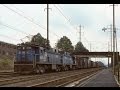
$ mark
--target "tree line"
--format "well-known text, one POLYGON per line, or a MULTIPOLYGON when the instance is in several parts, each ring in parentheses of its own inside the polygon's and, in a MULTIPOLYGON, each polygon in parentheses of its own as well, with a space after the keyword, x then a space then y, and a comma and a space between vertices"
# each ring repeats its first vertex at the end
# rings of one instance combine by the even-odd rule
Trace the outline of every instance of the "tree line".
MULTIPOLYGON (((85 47, 84 46, 82 43, 83 42, 79 42, 74 46, 76 47, 73 46, 71 40, 66 36, 64 36, 60 38, 57 42, 55 47, 59 49, 61 51, 73 53, 71 52, 89 52, 89 50, 85 47)), ((37 34, 33 36, 30 42, 25 42, 28 44, 32 43, 33 44, 37 44, 42 47, 45 47, 46 49, 47 43, 47 39, 43 37, 42 36, 40 33, 37 33, 37 34)), ((51 48, 50 43, 50 41, 48 41, 48 48, 51 48)))

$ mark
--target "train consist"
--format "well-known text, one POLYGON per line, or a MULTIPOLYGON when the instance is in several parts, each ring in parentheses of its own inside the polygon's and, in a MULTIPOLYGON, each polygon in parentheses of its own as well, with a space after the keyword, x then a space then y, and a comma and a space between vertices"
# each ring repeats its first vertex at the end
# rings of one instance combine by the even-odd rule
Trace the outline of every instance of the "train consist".
POLYGON ((89 68, 98 67, 98 66, 97 62, 95 62, 91 61, 86 58, 81 58, 83 59, 77 58, 66 52, 60 52, 56 49, 51 48, 51 49, 48 50, 48 49, 38 46, 40 45, 24 44, 20 44, 18 45, 17 46, 16 57, 14 63, 14 71, 18 73, 28 72, 43 73, 44 73, 48 71, 63 71, 76 69, 83 68, 89 68))

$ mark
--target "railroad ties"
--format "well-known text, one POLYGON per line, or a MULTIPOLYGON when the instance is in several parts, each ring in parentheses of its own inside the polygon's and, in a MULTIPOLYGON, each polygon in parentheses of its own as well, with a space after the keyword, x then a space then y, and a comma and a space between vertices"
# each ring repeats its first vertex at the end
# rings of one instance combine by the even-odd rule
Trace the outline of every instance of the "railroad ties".
POLYGON ((73 81, 79 80, 83 78, 87 77, 87 76, 97 72, 101 70, 101 68, 93 68, 89 69, 86 69, 74 70, 61 72, 47 73, 39 75, 25 75, 13 77, 3 78, 0 79, 0 87, 63 87, 70 83, 75 82, 73 81))

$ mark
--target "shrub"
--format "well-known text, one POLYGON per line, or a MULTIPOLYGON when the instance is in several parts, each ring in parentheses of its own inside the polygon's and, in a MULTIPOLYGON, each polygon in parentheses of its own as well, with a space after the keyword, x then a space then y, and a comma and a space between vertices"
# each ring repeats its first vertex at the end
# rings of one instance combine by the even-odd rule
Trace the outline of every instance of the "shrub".
POLYGON ((3 70, 9 70, 13 69, 14 65, 14 61, 12 57, 6 56, 0 56, 0 69, 3 70))

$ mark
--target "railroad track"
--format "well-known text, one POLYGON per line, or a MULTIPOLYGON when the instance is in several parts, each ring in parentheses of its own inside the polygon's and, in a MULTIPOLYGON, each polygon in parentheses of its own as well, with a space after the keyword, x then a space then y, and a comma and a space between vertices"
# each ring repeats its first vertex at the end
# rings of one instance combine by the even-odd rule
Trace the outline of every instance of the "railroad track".
MULTIPOLYGON (((55 79, 57 82, 61 82, 58 80, 64 81, 61 79, 64 79, 67 81, 68 79, 65 79, 65 78, 65 77, 70 75, 71 77, 68 78, 70 79, 72 76, 72 80, 74 76, 73 74, 74 74, 78 77, 84 73, 85 75, 86 70, 91 71, 92 70, 96 70, 94 69, 85 69, 83 70, 79 70, 71 71, 59 72, 55 73, 51 73, 40 75, 36 75, 22 76, 14 77, 12 78, 0 79, 0 86, 11 87, 38 87, 40 84, 40 88, 42 84, 42 86, 46 86, 45 84, 46 82, 51 83, 52 82, 53 83, 55 79), (43 84, 44 82, 44 85, 43 84)), ((61 83, 63 83, 62 81, 61 83)))
POLYGON ((4 71, 2 72, 0 72, 0 78, 4 77, 13 76, 16 74, 17 73, 15 73, 12 71, 13 72, 9 71, 11 72, 4 71))
MULTIPOLYGON (((4 78, 0 80, 0 86, 9 85, 9 84, 14 84, 15 85, 16 83, 25 82, 25 81, 32 81, 33 80, 39 79, 42 80, 45 79, 46 81, 47 79, 51 79, 49 77, 53 76, 53 78, 52 79, 56 78, 61 75, 62 76, 63 74, 68 73, 69 75, 70 73, 76 72, 77 70, 76 71, 66 71, 66 72, 49 73, 49 74, 43 74, 43 75, 29 75, 29 76, 18 76, 18 77, 12 77, 12 78, 4 78), (15 83, 15 84, 14 83, 15 83)), ((82 71, 81 71, 82 72, 82 71)), ((24 85, 25 85, 25 84, 24 85)))
MULTIPOLYGON (((9 77, 11 76, 7 77, 6 77, 5 73, 8 74, 5 72, 3 73, 2 71, 3 77, 5 74, 5 78, 1 78, 0 81, 0 86, 10 84, 22 82, 28 81, 36 79, 37 79, 41 78, 39 79, 44 78, 45 78, 49 76, 55 76, 60 73, 64 73, 65 72, 61 72, 53 73, 46 74, 45 73, 43 78, 43 76, 43 75, 27 75, 23 76, 25 75, 19 76, 21 75, 17 76, 14 76, 16 75, 9 77)), ((72 72, 70 71, 65 71, 68 72, 72 72)))
POLYGON ((15 72, 7 72, 3 71, 5 72, 0 72, 0 75, 8 75, 13 73, 15 72))
POLYGON ((90 70, 89 72, 89 70, 85 72, 81 73, 73 74, 75 75, 66 76, 61 78, 61 77, 53 80, 41 83, 34 84, 30 86, 27 87, 64 87, 66 85, 75 81, 83 78, 88 76, 89 75, 94 73, 98 71, 99 69, 95 70, 90 70))
POLYGON ((8 78, 17 77, 21 75, 17 73, 12 70, 10 71, 0 71, 0 80, 6 78, 4 79, 8 78))

